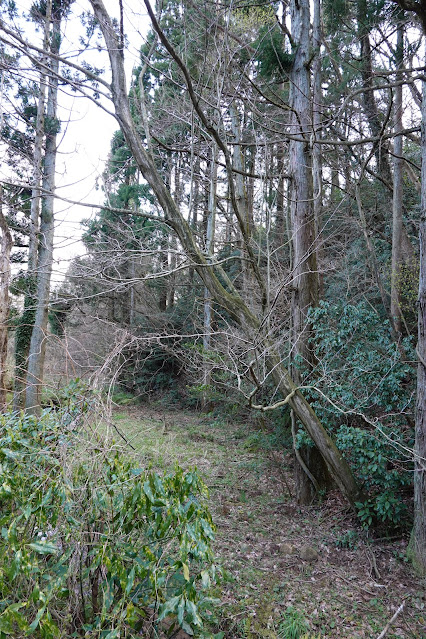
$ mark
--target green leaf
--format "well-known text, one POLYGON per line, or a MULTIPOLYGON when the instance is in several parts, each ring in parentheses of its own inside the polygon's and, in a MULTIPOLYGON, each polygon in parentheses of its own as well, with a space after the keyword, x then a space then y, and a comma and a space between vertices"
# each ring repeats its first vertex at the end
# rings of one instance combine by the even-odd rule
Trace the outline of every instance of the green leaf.
POLYGON ((183 569, 183 574, 186 581, 189 581, 190 577, 189 568, 187 564, 183 563, 182 565, 183 569))
POLYGON ((29 544, 29 547, 33 550, 41 554, 55 554, 59 551, 56 545, 50 542, 34 542, 29 544))
POLYGON ((193 636, 193 630, 192 628, 187 622, 183 621, 181 625, 182 628, 188 635, 193 636))
POLYGON ((178 605, 181 599, 181 595, 173 597, 165 602, 165 603, 161 605, 160 609, 160 613, 158 619, 160 621, 164 619, 167 615, 175 612, 178 605))
POLYGON ((127 581, 125 590, 125 594, 128 595, 132 589, 135 577, 135 567, 133 566, 129 573, 127 577, 127 581))
POLYGON ((155 500, 152 491, 151 487, 148 481, 147 480, 144 484, 144 492, 145 494, 151 502, 152 503, 154 503, 155 500))
POLYGON ((34 620, 30 625, 29 627, 29 631, 30 633, 34 632, 37 628, 42 617, 45 611, 45 606, 42 606, 44 607, 40 608, 34 620))
POLYGON ((210 576, 207 570, 202 570, 201 572, 201 576, 202 584, 203 588, 206 588, 210 586, 211 581, 210 576))
POLYGON ((184 597, 181 597, 179 603, 177 607, 177 616, 179 625, 182 626, 183 622, 184 613, 185 607, 185 601, 184 597))

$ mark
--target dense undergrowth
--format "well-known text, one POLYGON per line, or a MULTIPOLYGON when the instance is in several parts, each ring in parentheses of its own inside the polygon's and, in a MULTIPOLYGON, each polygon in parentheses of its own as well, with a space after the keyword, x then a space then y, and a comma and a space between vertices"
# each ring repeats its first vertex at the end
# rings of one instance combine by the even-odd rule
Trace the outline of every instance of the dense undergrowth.
MULTIPOLYGON (((357 504, 359 518, 365 528, 380 527, 385 534, 410 529, 412 521, 414 410, 416 357, 411 337, 404 338, 399 344, 395 341, 389 321, 364 301, 353 304, 324 302, 310 312, 310 320, 313 328, 312 349, 316 365, 313 370, 305 370, 302 363, 298 363, 302 389, 315 411, 345 457, 366 497, 365 502, 357 504)), ((159 402, 165 407, 209 409, 214 416, 240 421, 250 419, 266 424, 266 430, 260 430, 257 436, 267 446, 273 445, 289 450, 293 447, 288 406, 272 412, 269 419, 250 410, 240 391, 244 391, 247 397, 254 389, 243 378, 237 391, 231 366, 223 366, 226 356, 215 351, 202 352, 203 361, 211 366, 209 383, 198 384, 185 373, 186 369, 179 357, 158 345, 155 354, 139 353, 143 368, 134 367, 136 354, 123 369, 114 399, 119 403, 132 402, 132 397, 159 402), (128 385, 129 374, 133 381, 128 385), (125 389, 133 389, 128 395, 125 389)), ((274 403, 278 396, 273 384, 266 382, 256 393, 257 402, 265 406, 274 403)), ((298 422, 297 447, 315 445, 298 422)), ((180 345, 182 361, 186 361, 183 354, 185 350, 196 351, 196 345, 188 340, 180 345)), ((176 322, 183 320, 178 312, 176 322)))
POLYGON ((214 526, 206 502, 206 487, 195 469, 184 470, 176 465, 173 471, 159 474, 128 461, 127 456, 104 437, 97 437, 81 419, 81 412, 45 410, 40 419, 11 413, 0 416, 0 527, 0 639, 31 636, 46 639, 72 637, 103 638, 172 636, 179 627, 198 637, 211 637, 203 622, 210 616, 213 602, 207 594, 217 572, 211 548, 214 526))
POLYGON ((282 428, 270 429, 268 425, 210 414, 166 409, 158 404, 117 407, 113 413, 113 422, 135 450, 128 452, 136 458, 142 454, 158 472, 168 472, 178 460, 184 467, 196 464, 209 489, 211 514, 217 527, 214 548, 223 568, 223 580, 212 591, 220 601, 217 617, 211 626, 214 632, 223 631, 226 639, 282 639, 308 637, 312 639, 370 639, 378 636, 401 603, 405 600, 405 609, 386 635, 391 639, 418 639, 424 635, 426 600, 421 582, 413 573, 406 554, 408 535, 402 531, 385 534, 373 529, 365 530, 335 490, 313 505, 301 507, 294 501, 293 456, 283 451, 283 446, 291 443, 283 437, 282 428))

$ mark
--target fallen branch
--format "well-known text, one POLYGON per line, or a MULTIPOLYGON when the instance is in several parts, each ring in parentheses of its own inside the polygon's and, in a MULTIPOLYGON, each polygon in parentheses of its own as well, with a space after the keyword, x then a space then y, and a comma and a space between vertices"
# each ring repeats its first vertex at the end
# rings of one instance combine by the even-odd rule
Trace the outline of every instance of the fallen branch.
POLYGON ((383 639, 387 633, 388 631, 404 608, 407 601, 403 601, 403 602, 389 621, 383 630, 377 638, 378 639, 383 639))

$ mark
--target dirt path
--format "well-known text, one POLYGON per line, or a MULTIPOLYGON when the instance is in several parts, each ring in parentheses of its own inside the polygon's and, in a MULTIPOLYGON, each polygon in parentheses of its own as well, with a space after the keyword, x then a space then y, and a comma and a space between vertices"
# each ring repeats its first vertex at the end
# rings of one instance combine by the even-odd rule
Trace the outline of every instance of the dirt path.
POLYGON ((294 493, 292 483, 291 458, 277 451, 262 448, 255 430, 249 426, 187 413, 136 407, 115 410, 114 423, 136 449, 136 455, 159 470, 170 469, 177 460, 181 466, 196 465, 210 489, 211 509, 217 528, 216 553, 227 577, 215 594, 222 602, 217 630, 224 630, 227 639, 273 639, 298 638, 309 631, 311 637, 376 639, 402 603, 405 607, 385 636, 389 639, 426 638, 426 596, 424 584, 414 576, 405 560, 406 540, 376 541, 369 539, 356 523, 338 494, 330 494, 321 506, 298 507, 290 495, 294 493))

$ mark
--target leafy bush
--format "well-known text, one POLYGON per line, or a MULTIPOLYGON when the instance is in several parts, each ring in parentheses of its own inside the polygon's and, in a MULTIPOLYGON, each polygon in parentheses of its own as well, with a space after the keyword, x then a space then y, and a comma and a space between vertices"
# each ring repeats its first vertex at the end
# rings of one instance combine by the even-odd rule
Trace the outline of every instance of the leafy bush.
POLYGON ((0 416, 0 527, 0 638, 33 636, 47 639, 82 636, 107 639, 148 636, 149 630, 173 632, 178 626, 197 636, 209 636, 202 623, 212 604, 206 592, 216 572, 211 549, 214 527, 205 503, 206 489, 195 469, 185 472, 177 466, 174 473, 163 476, 133 466, 115 449, 108 450, 67 428, 68 415, 45 411, 39 419, 9 414, 0 416))
POLYGON ((369 527, 375 519, 383 523, 400 524, 403 518, 407 514, 401 491, 406 486, 411 485, 411 477, 406 468, 399 468, 401 453, 398 444, 402 444, 401 436, 382 427, 382 439, 379 433, 372 432, 358 428, 342 426, 337 433, 336 444, 350 461, 357 477, 370 496, 364 503, 357 504, 358 514, 364 527, 369 527), (394 446, 389 446, 389 439, 393 442, 394 446))
MULTIPOLYGON (((334 434, 338 446, 350 463, 355 475, 367 494, 366 502, 358 504, 358 514, 365 528, 377 522, 399 527, 407 513, 403 489, 412 482, 412 462, 410 453, 413 443, 413 428, 407 416, 413 413, 414 373, 412 362, 416 359, 410 339, 405 339, 402 345, 407 357, 403 357, 399 347, 393 340, 389 323, 364 302, 354 305, 333 304, 323 302, 309 313, 314 332, 313 347, 318 365, 312 375, 315 383, 307 393, 317 413, 323 422, 334 434)), ((300 430, 296 438, 298 446, 309 444, 309 437, 300 430)), ((305 374, 305 384, 310 386, 310 379, 305 374)))
POLYGON ((331 304, 327 302, 321 302, 318 308, 311 310, 310 315, 315 337, 313 341, 314 352, 318 364, 313 377, 319 380, 316 384, 325 394, 319 395, 313 391, 313 399, 323 421, 332 426, 342 422, 342 414, 349 411, 360 412, 373 417, 391 415, 394 424, 407 426, 405 415, 413 410, 414 369, 412 363, 416 358, 411 341, 407 339, 403 340, 403 347, 408 357, 407 361, 403 359, 397 344, 393 340, 390 326, 388 320, 384 320, 376 311, 363 302, 356 305, 331 304), (324 402, 324 395, 330 400, 324 402))

